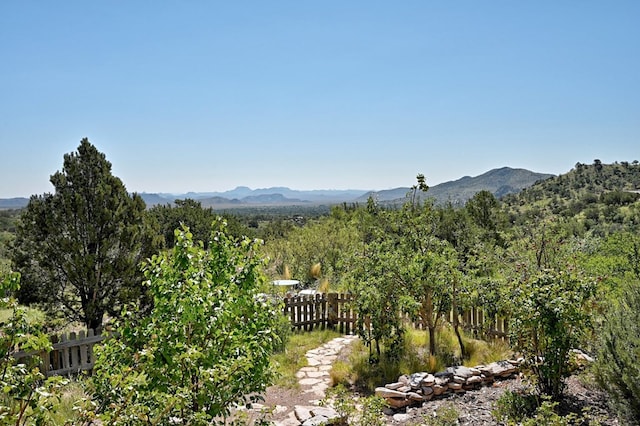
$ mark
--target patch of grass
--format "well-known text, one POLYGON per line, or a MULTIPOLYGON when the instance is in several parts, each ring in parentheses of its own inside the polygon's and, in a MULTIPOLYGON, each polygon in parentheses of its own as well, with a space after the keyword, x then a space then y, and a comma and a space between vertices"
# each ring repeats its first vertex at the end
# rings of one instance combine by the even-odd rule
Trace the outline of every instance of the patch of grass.
MULTIPOLYGON (((26 318, 29 324, 40 324, 44 323, 45 319, 45 313, 38 309, 22 306, 24 307, 20 307, 26 311, 26 318)), ((9 321, 13 312, 13 309, 0 309, 0 322, 5 322, 9 321)))
POLYGON ((459 413, 453 404, 445 404, 439 408, 431 414, 423 416, 425 426, 454 426, 458 425, 459 413))
POLYGON ((488 341, 476 339, 467 335, 464 329, 460 331, 466 354, 464 360, 462 357, 459 344, 453 328, 450 324, 446 323, 438 329, 436 346, 439 360, 444 367, 459 363, 471 367, 509 358, 513 352, 507 343, 500 340, 488 341))
POLYGON ((404 338, 402 356, 399 361, 399 366, 400 374, 408 374, 419 371, 432 371, 431 365, 433 361, 429 356, 428 332, 422 330, 412 329, 407 329, 404 334, 404 338))
POLYGON ((62 391, 59 404, 56 405, 56 409, 52 419, 55 423, 54 424, 78 424, 80 423, 75 421, 78 420, 79 414, 77 410, 73 410, 75 405, 84 398, 88 399, 89 397, 86 393, 82 382, 78 379, 69 381, 62 391))
POLYGON ((332 369, 330 370, 331 386, 336 386, 340 385, 349 386, 351 383, 351 366, 348 362, 337 360, 332 364, 332 369))
POLYGON ((307 365, 307 360, 305 356, 307 351, 316 348, 333 339, 342 335, 340 333, 330 330, 319 330, 310 332, 298 332, 291 335, 283 351, 272 355, 272 361, 276 366, 278 377, 275 384, 288 388, 296 388, 299 382, 295 376, 299 369, 307 365))
POLYGON ((506 342, 500 340, 488 341, 490 342, 473 339, 463 340, 467 351, 468 358, 464 360, 464 365, 471 367, 483 364, 487 364, 493 362, 506 359, 512 356, 513 351, 506 342))
POLYGON ((399 375, 404 374, 401 370, 401 361, 393 361, 389 359, 383 354, 379 362, 375 363, 370 363, 369 354, 369 348, 360 340, 352 344, 352 349, 349 358, 349 364, 342 374, 346 376, 349 383, 354 384, 362 393, 372 393, 377 387, 387 383, 395 381, 399 375))

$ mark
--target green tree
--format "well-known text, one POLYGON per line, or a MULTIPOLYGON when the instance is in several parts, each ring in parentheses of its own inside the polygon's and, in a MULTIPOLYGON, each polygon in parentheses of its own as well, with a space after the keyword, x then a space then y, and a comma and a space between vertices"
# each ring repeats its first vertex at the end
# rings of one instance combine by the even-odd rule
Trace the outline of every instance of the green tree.
POLYGON ((129 195, 123 183, 111 173, 111 163, 85 138, 81 142, 76 152, 64 155, 63 169, 50 177, 56 193, 32 196, 19 222, 12 252, 12 258, 17 270, 21 272, 26 285, 20 295, 22 301, 44 301, 51 310, 62 309, 69 319, 81 321, 89 328, 100 329, 105 313, 118 314, 123 302, 140 296, 142 277, 138 264, 156 250, 155 232, 145 221, 145 203, 138 194, 129 195))
POLYGON ((386 237, 389 245, 387 249, 393 260, 388 270, 396 283, 411 300, 403 307, 413 314, 418 316, 429 333, 429 350, 431 355, 436 355, 436 330, 445 313, 451 309, 453 285, 459 282, 455 275, 456 255, 449 243, 437 237, 437 216, 430 200, 421 202, 415 194, 420 191, 424 194, 428 189, 423 175, 417 175, 417 184, 413 186, 410 201, 406 202, 400 210, 394 212, 386 237))
MULTIPOLYGON (((388 249, 390 245, 384 235, 383 228, 375 228, 366 231, 371 240, 363 244, 350 255, 347 261, 351 267, 345 275, 345 281, 350 292, 356 294, 354 308, 357 313, 357 326, 358 334, 369 348, 371 361, 379 360, 381 355, 381 343, 388 343, 391 350, 401 347, 403 335, 403 327, 400 315, 402 306, 409 301, 403 288, 391 273, 392 266, 395 261, 394 253, 388 249), (377 351, 374 357, 373 348, 377 351)), ((377 226, 381 225, 388 212, 376 212, 377 226)))
POLYGON ((201 203, 192 199, 186 199, 182 200, 175 200, 175 206, 168 205, 157 205, 149 209, 149 214, 154 217, 158 222, 163 235, 166 247, 172 248, 175 243, 175 238, 174 231, 184 225, 189 228, 195 241, 207 241, 210 233, 211 225, 214 221, 216 217, 211 208, 206 209, 202 207, 201 203))
POLYGON ((474 195, 465 205, 465 209, 473 221, 482 231, 482 236, 484 240, 489 240, 497 244, 502 244, 503 242, 499 233, 502 220, 499 209, 500 204, 490 191, 483 190, 474 195))
POLYGON ((352 291, 358 295, 355 304, 359 315, 370 320, 374 340, 397 337, 403 333, 399 316, 401 309, 420 319, 429 331, 429 348, 431 355, 436 353, 436 331, 444 313, 450 311, 454 284, 460 284, 455 269, 457 265, 456 256, 449 243, 438 238, 436 234, 436 217, 431 201, 421 202, 418 191, 426 192, 428 188, 422 175, 418 175, 418 183, 412 187, 405 204, 398 210, 383 210, 378 208, 371 199, 368 205, 369 217, 364 221, 368 228, 363 230, 364 241, 362 247, 348 263, 352 266, 350 281, 352 291))
POLYGON ((593 275, 601 278, 601 287, 602 297, 614 299, 621 295, 626 283, 640 280, 640 236, 631 232, 618 232, 602 238, 595 238, 585 239, 583 248, 580 252, 580 264, 593 275))
POLYGON ((206 251, 201 244, 195 245, 187 229, 176 230, 176 244, 172 250, 154 257, 144 269, 155 306, 150 315, 142 319, 128 314, 122 324, 116 327, 117 335, 107 340, 99 353, 93 380, 102 420, 112 425, 146 424, 168 425, 178 419, 184 424, 198 425, 221 424, 233 404, 254 400, 273 379, 268 356, 279 342, 275 331, 279 310, 277 306, 260 295, 258 289, 266 279, 261 272, 264 262, 257 251, 258 241, 236 240, 226 235, 224 223, 217 223, 206 251))
MULTIPOLYGON (((147 213, 157 221, 164 240, 165 246, 169 248, 173 247, 175 243, 174 231, 182 226, 187 226, 193 235, 194 241, 202 241, 206 245, 210 234, 211 224, 215 221, 217 216, 211 207, 205 208, 200 201, 187 198, 182 200, 174 200, 174 206, 169 204, 152 206, 147 213)), ((223 215, 228 223, 227 232, 231 235, 238 237, 245 236, 251 237, 255 232, 245 225, 235 216, 228 214, 223 215)))

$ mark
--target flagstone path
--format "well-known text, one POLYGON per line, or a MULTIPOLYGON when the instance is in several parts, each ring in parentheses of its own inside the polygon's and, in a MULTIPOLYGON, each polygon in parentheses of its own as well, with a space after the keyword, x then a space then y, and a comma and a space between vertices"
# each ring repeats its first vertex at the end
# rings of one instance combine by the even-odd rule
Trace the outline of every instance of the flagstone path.
POLYGON ((268 418, 276 426, 310 426, 322 424, 330 418, 337 416, 333 409, 319 406, 320 401, 325 397, 325 391, 331 384, 330 372, 333 364, 342 350, 357 340, 357 336, 348 335, 335 338, 317 348, 309 350, 306 355, 308 365, 300 369, 296 374, 300 386, 296 399, 297 403, 290 406, 281 405, 267 406, 260 404, 254 404, 251 411, 257 412, 268 410, 272 413, 268 418), (301 400, 306 404, 300 404, 301 400))

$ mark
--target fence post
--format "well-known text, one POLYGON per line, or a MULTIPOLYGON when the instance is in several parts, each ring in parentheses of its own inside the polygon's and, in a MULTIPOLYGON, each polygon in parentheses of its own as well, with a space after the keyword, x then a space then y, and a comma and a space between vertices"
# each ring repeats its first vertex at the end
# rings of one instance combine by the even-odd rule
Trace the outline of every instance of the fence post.
MULTIPOLYGON (((88 345, 82 345, 79 347, 80 355, 80 368, 81 370, 85 368, 87 368, 88 364, 88 345)), ((88 337, 93 335, 92 330, 85 334, 85 331, 80 331, 79 335, 79 339, 82 340, 86 338, 84 337, 88 337)))
POLYGON ((325 293, 318 293, 314 295, 316 303, 317 316, 316 321, 321 330, 325 330, 327 327, 328 316, 327 307, 327 298, 325 293))
MULTIPOLYGON (((69 348, 70 354, 70 374, 79 371, 79 347, 73 346, 69 348)), ((71 332, 69 338, 70 341, 76 341, 78 340, 77 336, 75 332, 71 332)))
POLYGON ((338 314, 338 293, 328 293, 327 303, 328 313, 328 327, 331 329, 335 329, 335 325, 337 324, 338 314))
POLYGON ((294 317, 293 319, 294 314, 291 302, 291 299, 287 297, 288 298, 284 298, 284 307, 283 311, 284 315, 288 318, 292 326, 292 331, 294 328, 294 317))
POLYGON ((46 377, 48 377, 49 373, 50 365, 50 352, 46 351, 42 351, 39 355, 41 360, 40 365, 41 363, 41 370, 42 374, 46 377))
MULTIPOLYGON (((63 370, 68 371, 70 368, 70 360, 69 347, 63 347, 60 352, 62 357, 62 366, 61 366, 63 370)), ((69 339, 66 333, 61 335, 61 343, 66 343, 69 339)))

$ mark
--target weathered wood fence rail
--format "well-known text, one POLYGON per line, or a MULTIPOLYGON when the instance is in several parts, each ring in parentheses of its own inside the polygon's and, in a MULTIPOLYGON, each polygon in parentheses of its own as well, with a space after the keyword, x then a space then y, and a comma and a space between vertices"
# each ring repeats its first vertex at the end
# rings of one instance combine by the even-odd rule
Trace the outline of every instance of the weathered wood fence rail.
POLYGON ((39 356, 41 360, 40 370, 48 377, 56 375, 67 375, 76 374, 82 371, 89 371, 93 369, 95 358, 94 359, 93 346, 104 339, 105 335, 97 334, 92 329, 87 332, 81 331, 77 334, 74 332, 58 336, 50 336, 53 348, 50 352, 32 353, 22 351, 14 353, 13 357, 17 360, 29 356, 39 356))
MULTIPOLYGON (((353 334, 357 332, 356 327, 357 316, 351 305, 355 299, 355 295, 347 294, 327 293, 329 294, 304 295, 285 298, 284 314, 290 319, 293 330, 310 331, 316 328, 324 329, 328 328, 335 329, 344 334, 353 334)), ((489 315, 483 308, 473 307, 459 315, 459 322, 463 329, 477 337, 486 337, 506 339, 508 335, 507 320, 494 315, 489 315)), ((420 322, 413 322, 406 317, 406 322, 412 322, 413 326, 419 329, 427 328, 420 322)), ((447 319, 452 322, 453 312, 450 312, 447 319)))

